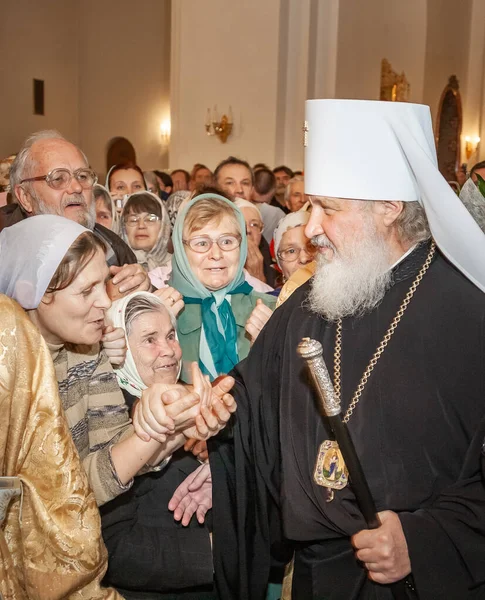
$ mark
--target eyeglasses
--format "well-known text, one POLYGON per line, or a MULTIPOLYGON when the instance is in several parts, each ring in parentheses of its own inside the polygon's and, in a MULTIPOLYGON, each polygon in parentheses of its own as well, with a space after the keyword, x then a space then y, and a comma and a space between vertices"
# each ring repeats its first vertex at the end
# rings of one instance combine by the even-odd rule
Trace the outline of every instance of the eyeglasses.
POLYGON ((255 220, 246 224, 247 230, 248 228, 248 234, 251 230, 255 231, 259 231, 261 233, 262 233, 264 228, 264 224, 259 221, 255 220))
POLYGON ((309 241, 305 246, 299 247, 289 247, 277 253, 279 259, 285 262, 293 262, 300 258, 301 252, 304 251, 309 255, 312 256, 316 253, 316 247, 309 241))
POLYGON ((153 214, 148 214, 144 216, 142 215, 131 215, 125 218, 124 222, 127 227, 136 227, 139 223, 143 223, 147 225, 154 225, 160 221, 160 216, 153 214))
POLYGON ((91 189, 97 182, 97 175, 93 170, 86 168, 81 168, 72 172, 67 169, 59 168, 51 171, 46 175, 23 179, 20 184, 33 181, 45 181, 52 189, 59 190, 63 190, 69 187, 73 176, 83 189, 91 189))
POLYGON ((192 238, 188 240, 183 240, 183 244, 187 245, 193 251, 200 254, 207 253, 212 247, 215 242, 221 250, 225 252, 229 252, 238 248, 241 243, 241 236, 237 235, 225 234, 216 239, 213 239, 207 236, 200 236, 192 238))

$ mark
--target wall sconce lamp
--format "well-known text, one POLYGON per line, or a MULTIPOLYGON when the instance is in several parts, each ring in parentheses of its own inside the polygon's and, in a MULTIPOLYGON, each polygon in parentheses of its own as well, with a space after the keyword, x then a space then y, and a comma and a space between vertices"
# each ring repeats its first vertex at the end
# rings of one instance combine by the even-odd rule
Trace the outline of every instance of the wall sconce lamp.
POLYGON ((466 135, 465 140, 465 152, 467 160, 469 160, 472 155, 476 152, 478 145, 480 142, 480 137, 476 136, 472 138, 466 135))
POLYGON ((169 145, 168 144, 170 140, 171 128, 171 124, 169 120, 166 120, 160 123, 160 133, 162 144, 167 145, 169 145))
POLYGON ((220 120, 218 115, 217 106, 214 106, 212 114, 210 108, 207 109, 207 113, 205 125, 206 132, 208 136, 216 135, 222 143, 226 143, 228 137, 231 133, 233 128, 233 121, 232 108, 229 107, 228 115, 223 114, 220 120))

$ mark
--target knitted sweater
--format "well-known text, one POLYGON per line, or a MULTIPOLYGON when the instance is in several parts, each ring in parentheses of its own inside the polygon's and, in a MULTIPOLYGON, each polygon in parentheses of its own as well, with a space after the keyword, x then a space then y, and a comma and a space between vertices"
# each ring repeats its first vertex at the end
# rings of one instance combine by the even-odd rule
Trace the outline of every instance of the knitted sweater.
POLYGON ((113 371, 105 352, 100 350, 99 345, 91 346, 55 346, 48 343, 54 363, 59 392, 64 410, 74 443, 77 449, 99 506, 111 500, 131 487, 133 480, 124 485, 119 480, 111 458, 111 448, 113 444, 131 435, 133 430, 127 407, 113 371))

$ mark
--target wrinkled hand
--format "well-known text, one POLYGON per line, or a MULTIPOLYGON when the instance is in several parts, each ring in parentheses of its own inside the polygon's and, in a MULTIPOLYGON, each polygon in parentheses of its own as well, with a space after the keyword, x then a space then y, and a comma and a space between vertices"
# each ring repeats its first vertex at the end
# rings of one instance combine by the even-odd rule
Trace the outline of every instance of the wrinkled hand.
POLYGON ((258 247, 252 239, 248 237, 247 240, 247 257, 245 265, 245 269, 249 272, 249 274, 261 281, 265 283, 266 279, 264 273, 264 261, 263 256, 258 247))
POLYGON ((411 573, 411 564, 406 540, 400 520, 396 513, 391 511, 378 512, 381 523, 379 528, 372 530, 363 530, 352 536, 352 543, 356 551, 355 556, 365 564, 370 579, 381 584, 390 584, 402 579, 411 573))
POLYGON ((196 513, 198 522, 201 524, 204 522, 206 513, 212 506, 212 484, 211 473, 209 464, 204 464, 188 476, 176 490, 168 505, 169 510, 174 511, 174 520, 181 521, 184 526, 188 525, 194 513, 196 513))
POLYGON ((111 364, 115 367, 122 365, 126 357, 127 347, 125 333, 122 328, 113 328, 111 325, 104 328, 101 342, 111 364))
POLYGON ((111 275, 113 275, 112 279, 108 282, 107 289, 108 294, 112 300, 116 299, 113 294, 112 287, 116 288, 116 297, 137 291, 149 291, 151 288, 151 284, 148 275, 141 265, 137 264, 131 264, 120 266, 111 266, 109 270, 111 275))
POLYGON ((182 295, 175 288, 171 287, 166 287, 155 291, 154 294, 161 299, 164 304, 170 309, 175 316, 179 316, 178 315, 184 307, 184 303, 182 295))
POLYGON ((133 412, 133 422, 135 433, 142 439, 148 442, 151 438, 163 443, 167 440, 167 436, 172 435, 181 429, 186 428, 193 424, 199 412, 199 397, 197 393, 190 392, 183 386, 178 384, 172 385, 156 383, 143 391, 142 395, 133 412))
POLYGON ((257 299, 256 305, 246 323, 245 328, 251 339, 251 343, 252 345, 267 322, 273 313, 272 309, 266 306, 261 299, 257 299))
POLYGON ((209 403, 205 404, 201 403, 200 410, 200 414, 196 417, 194 426, 183 430, 183 435, 189 439, 193 438, 197 440, 205 440, 217 434, 228 422, 232 413, 236 411, 237 406, 233 397, 229 392, 234 385, 235 381, 231 376, 223 376, 214 381, 211 388, 211 397, 209 403))
POLYGON ((195 438, 189 438, 184 445, 184 449, 186 452, 190 452, 199 460, 203 462, 207 460, 209 455, 208 454, 207 444, 206 441, 194 439, 195 438))

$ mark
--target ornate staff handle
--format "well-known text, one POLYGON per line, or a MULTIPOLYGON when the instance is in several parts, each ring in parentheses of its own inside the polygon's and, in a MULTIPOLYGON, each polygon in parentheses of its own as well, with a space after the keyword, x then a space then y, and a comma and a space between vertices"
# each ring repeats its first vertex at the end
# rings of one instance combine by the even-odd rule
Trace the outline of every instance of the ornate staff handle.
MULTIPOLYGON (((357 453, 346 424, 342 421, 340 404, 336 397, 331 379, 323 357, 323 349, 321 343, 311 338, 303 338, 298 346, 297 351, 306 362, 316 390, 322 414, 327 418, 334 434, 347 468, 355 497, 369 529, 377 529, 381 524, 377 512, 376 506, 366 479, 357 453)), ((390 586, 395 600, 408 600, 418 597, 415 591, 411 574, 406 579, 396 582, 390 586)))

